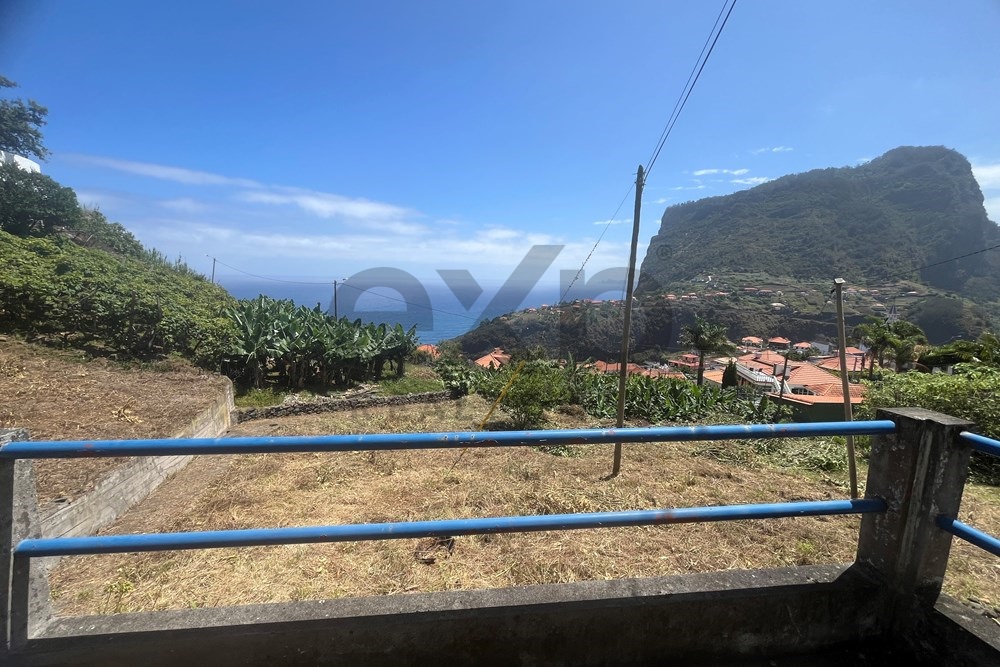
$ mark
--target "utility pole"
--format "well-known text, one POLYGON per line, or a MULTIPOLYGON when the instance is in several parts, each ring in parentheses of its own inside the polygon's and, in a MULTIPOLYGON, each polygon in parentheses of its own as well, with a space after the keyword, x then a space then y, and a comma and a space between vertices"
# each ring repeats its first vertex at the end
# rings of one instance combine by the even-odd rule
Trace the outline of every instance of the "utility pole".
POLYGON ((215 257, 210 256, 206 254, 205 256, 212 259, 212 264, 211 281, 214 285, 215 279, 216 263, 217 261, 215 257))
MULTIPOLYGON (((849 373, 846 362, 846 337, 843 304, 842 288, 846 281, 838 277, 834 282, 834 290, 836 294, 837 320, 839 348, 839 360, 841 372, 841 380, 844 399, 844 413, 845 421, 849 422, 853 421, 852 407, 849 388, 849 373)), ((854 442, 853 436, 846 436, 846 443, 848 456, 851 498, 855 500, 858 496, 857 477, 854 442)))
POLYGON ((338 313, 337 296, 338 280, 333 280, 333 299, 334 313, 335 319, 339 319, 338 313))
MULTIPOLYGON (((635 270, 640 220, 641 200, 644 181, 644 171, 642 165, 638 166, 635 189, 635 201, 631 245, 626 287, 622 343, 621 348, 619 374, 619 388, 617 412, 617 427, 621 429, 624 425, 625 397, 627 382, 627 371, 631 320, 635 270)), ((622 442, 615 443, 612 477, 619 475, 621 462, 622 442)))

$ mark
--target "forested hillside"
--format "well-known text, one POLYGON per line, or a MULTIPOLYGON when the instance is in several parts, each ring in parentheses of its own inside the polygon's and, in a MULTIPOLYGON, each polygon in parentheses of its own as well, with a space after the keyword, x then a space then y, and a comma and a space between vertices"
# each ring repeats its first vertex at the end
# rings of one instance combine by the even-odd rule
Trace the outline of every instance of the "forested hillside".
POLYGON ((983 205, 984 198, 967 159, 955 151, 941 147, 899 147, 861 166, 823 169, 787 176, 729 196, 709 198, 668 208, 641 264, 638 292, 657 293, 701 275, 724 276, 732 274, 759 273, 805 281, 842 277, 855 286, 907 280, 980 301, 994 301, 1000 293, 1000 252, 979 253, 956 261, 944 261, 1000 243, 1000 228, 988 218, 983 205))

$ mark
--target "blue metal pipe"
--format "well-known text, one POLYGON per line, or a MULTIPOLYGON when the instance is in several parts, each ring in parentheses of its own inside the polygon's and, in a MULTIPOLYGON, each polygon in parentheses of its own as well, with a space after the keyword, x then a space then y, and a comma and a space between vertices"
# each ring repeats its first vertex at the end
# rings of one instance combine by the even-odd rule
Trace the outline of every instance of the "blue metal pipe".
POLYGON ((1000 556, 1000 540, 990 535, 972 527, 956 519, 951 518, 944 515, 939 515, 936 520, 936 524, 942 529, 975 545, 997 556, 1000 556))
POLYGON ((22 540, 14 550, 15 555, 22 557, 60 556, 212 548, 415 538, 617 527, 753 519, 873 513, 886 511, 885 501, 879 499, 843 500, 646 510, 530 516, 519 516, 392 523, 189 532, 30 539, 22 540))
POLYGON ((1000 457, 1000 441, 995 440, 981 435, 963 431, 959 436, 969 442, 975 450, 991 455, 1000 457))
POLYGON ((672 427, 486 432, 458 432, 391 434, 226 438, 214 439, 172 439, 97 441, 18 441, 0 447, 0 458, 29 459, 90 457, 150 456, 328 452, 483 447, 577 445, 623 442, 630 443, 673 442, 709 440, 888 434, 894 432, 895 426, 891 420, 874 421, 672 427))

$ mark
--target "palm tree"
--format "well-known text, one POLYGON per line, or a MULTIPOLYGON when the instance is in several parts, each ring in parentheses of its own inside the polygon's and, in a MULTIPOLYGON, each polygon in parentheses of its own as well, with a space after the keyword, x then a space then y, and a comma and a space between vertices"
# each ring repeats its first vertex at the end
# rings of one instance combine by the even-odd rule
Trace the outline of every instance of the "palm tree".
POLYGON ((878 358, 879 365, 883 367, 885 354, 897 342, 896 337, 888 324, 882 319, 870 316, 867 321, 856 326, 852 333, 852 337, 868 347, 871 358, 869 369, 869 379, 873 378, 875 362, 878 358))
POLYGON ((727 331, 724 326, 708 322, 700 317, 696 316, 694 324, 685 327, 681 339, 683 345, 697 350, 699 354, 699 363, 697 377, 697 385, 702 386, 704 375, 704 358, 706 353, 716 352, 723 353, 731 351, 734 347, 727 337, 727 331))
POLYGON ((897 372, 907 363, 913 361, 918 351, 919 346, 926 345, 928 341, 926 336, 920 326, 900 320, 888 325, 888 327, 892 335, 891 347, 897 372))

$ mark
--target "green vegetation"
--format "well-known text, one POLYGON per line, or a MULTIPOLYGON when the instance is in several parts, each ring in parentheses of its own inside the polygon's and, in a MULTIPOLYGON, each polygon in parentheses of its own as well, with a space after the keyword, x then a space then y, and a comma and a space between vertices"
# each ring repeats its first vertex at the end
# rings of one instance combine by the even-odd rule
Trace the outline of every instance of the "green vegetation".
POLYGON ((697 316, 694 323, 684 328, 681 338, 683 345, 698 351, 699 361, 697 376, 697 385, 703 385, 704 369, 704 361, 706 353, 730 353, 734 348, 733 344, 727 339, 727 333, 725 327, 707 321, 697 316))
POLYGON ((670 308, 699 309, 699 315, 728 327, 731 337, 779 331, 792 338, 809 339, 822 333, 833 338, 832 307, 825 302, 831 279, 841 277, 860 289, 879 288, 879 297, 848 295, 845 304, 848 326, 852 326, 879 301, 897 297, 906 318, 921 327, 932 342, 941 344, 956 336, 974 339, 1000 312, 1000 252, 977 253, 952 262, 948 260, 1000 243, 1000 227, 988 219, 980 190, 966 158, 943 147, 901 147, 861 166, 819 170, 787 176, 745 191, 672 206, 663 215, 660 231, 651 241, 642 264, 637 292, 644 303, 667 292, 722 291, 727 295, 697 304, 674 302, 670 308), (772 290, 774 299, 742 291, 749 287, 772 290), (776 301, 786 305, 776 313, 770 304, 776 301), (716 306, 719 313, 705 312, 716 306))
MULTIPOLYGON (((543 421, 543 412, 566 402, 570 396, 565 376, 557 366, 545 361, 531 361, 525 363, 523 368, 508 388, 499 406, 512 417, 514 429, 534 428, 543 421)), ((483 375, 478 383, 477 392, 489 400, 495 401, 510 381, 512 376, 520 365, 512 363, 503 368, 483 375)))
POLYGON ((233 340, 233 326, 221 311, 232 300, 226 292, 200 277, 139 259, 81 247, 62 235, 45 238, 19 238, 0 230, 0 301, 0 326, 3 330, 50 338, 65 345, 86 348, 97 353, 117 355, 121 358, 154 358, 176 352, 206 367, 216 367, 233 340))
MULTIPOLYGON (((1000 440, 1000 403, 997 399, 1000 394, 1000 367, 981 364, 958 364, 953 375, 934 373, 906 373, 885 375, 880 382, 871 383, 859 413, 859 418, 864 419, 874 418, 876 409, 894 407, 920 407, 967 419, 975 423, 975 432, 1000 440)), ((981 478, 992 484, 1000 484, 1000 466, 997 462, 974 457, 973 471, 981 478)))
POLYGON ((407 369, 406 374, 400 377, 391 378, 382 380, 379 384, 380 393, 387 395, 400 395, 416 393, 437 392, 444 390, 444 385, 441 379, 434 370, 426 366, 416 366, 411 364, 407 369))
POLYGON ((235 341, 225 358, 225 370, 235 379, 259 388, 263 387, 273 372, 275 383, 291 388, 301 388, 307 385, 345 385, 355 381, 381 377, 385 364, 392 366, 398 376, 403 376, 405 358, 416 349, 415 327, 407 332, 399 323, 394 327, 333 318, 319 310, 295 305, 291 300, 276 300, 262 295, 255 299, 239 301, 226 310, 226 314, 235 325, 235 341))
MULTIPOLYGON (((0 102, 0 150, 7 151, 24 156, 33 156, 44 161, 50 152, 44 146, 40 128, 46 123, 47 109, 33 100, 3 99, 0 102)), ((16 83, 0 75, 0 89, 17 87, 16 83)))

